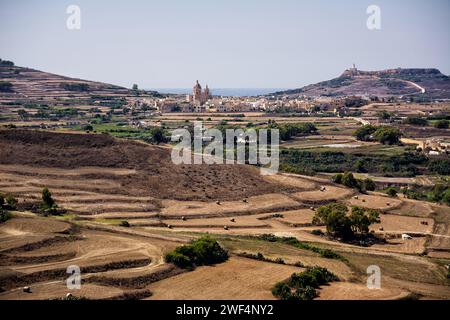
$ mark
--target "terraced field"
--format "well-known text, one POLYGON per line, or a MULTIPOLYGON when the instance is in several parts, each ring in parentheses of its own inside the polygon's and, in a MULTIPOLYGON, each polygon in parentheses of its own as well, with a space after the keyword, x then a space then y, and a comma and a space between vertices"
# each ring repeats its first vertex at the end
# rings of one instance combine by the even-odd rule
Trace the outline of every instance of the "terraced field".
POLYGON ((4 129, 0 134, 0 193, 14 195, 19 201, 14 217, 0 226, 0 299, 46 299, 61 298, 69 291, 76 295, 99 299, 145 299, 273 299, 270 289, 275 283, 303 270, 303 266, 323 266, 337 274, 342 281, 321 290, 321 298, 364 299, 398 299, 417 292, 423 297, 450 298, 450 292, 443 265, 432 260, 450 253, 448 226, 450 212, 446 207, 373 193, 362 195, 324 179, 288 174, 263 177, 256 168, 244 166, 174 166, 169 160, 170 149, 114 139, 105 135, 69 134, 4 129), (373 231, 386 238, 386 242, 366 247, 339 242, 310 231, 325 227, 312 225, 312 219, 318 206, 334 201, 382 210, 381 223, 373 226, 373 231), (190 273, 164 261, 165 253, 206 233, 212 234, 231 254, 230 260, 214 267, 200 267, 190 273), (402 269, 388 272, 389 279, 404 283, 399 287, 389 284, 376 294, 364 286, 366 277, 364 270, 378 259, 388 268, 395 266, 393 258, 404 262, 402 269), (268 233, 296 238, 319 248, 330 248, 346 257, 342 260, 323 257, 319 253, 289 245, 258 240, 255 236, 268 233), (43 187, 48 187, 59 206, 67 212, 62 216, 44 217, 37 213, 43 187), (83 280, 81 290, 68 290, 65 283, 68 276, 66 270, 69 265, 80 266, 83 280), (243 252, 255 254, 259 252, 269 259, 284 259, 285 265, 242 257, 243 252), (427 266, 427 274, 414 284, 409 282, 405 274, 427 266), (400 239, 405 231, 415 237, 408 241, 400 239), (31 294, 22 290, 23 286, 31 286, 31 294), (338 296, 332 293, 334 289, 340 290, 338 296), (125 220, 130 226, 122 226, 125 220))

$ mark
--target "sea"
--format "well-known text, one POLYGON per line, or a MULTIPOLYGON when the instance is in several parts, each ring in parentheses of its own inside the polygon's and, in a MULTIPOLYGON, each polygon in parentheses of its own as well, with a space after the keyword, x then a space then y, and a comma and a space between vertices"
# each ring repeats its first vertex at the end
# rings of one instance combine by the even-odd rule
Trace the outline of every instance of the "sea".
MULTIPOLYGON (((244 97, 249 96, 256 96, 265 95, 276 92, 281 91, 288 90, 288 88, 214 88, 210 88, 211 94, 214 96, 244 97)), ((171 94, 192 94, 192 88, 153 88, 147 90, 154 90, 160 93, 171 94)))

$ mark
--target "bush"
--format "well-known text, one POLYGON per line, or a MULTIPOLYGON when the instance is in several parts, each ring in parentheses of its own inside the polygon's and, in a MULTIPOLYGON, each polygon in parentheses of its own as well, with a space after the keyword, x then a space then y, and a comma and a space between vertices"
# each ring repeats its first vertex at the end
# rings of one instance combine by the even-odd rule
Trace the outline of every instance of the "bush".
POLYGON ((5 204, 5 200, 4 195, 0 194, 0 208, 5 204))
POLYGON ((392 127, 383 126, 383 127, 378 128, 373 135, 375 140, 383 144, 390 144, 388 145, 398 144, 402 135, 401 131, 399 129, 392 127))
POLYGON ((3 223, 7 221, 12 218, 12 214, 9 212, 5 210, 1 209, 0 210, 0 223, 3 223))
POLYGON ((18 201, 14 196, 10 195, 8 195, 5 200, 6 200, 6 202, 9 206, 14 207, 18 202, 18 201))
POLYGON ((342 184, 350 188, 355 188, 359 185, 357 180, 356 180, 351 172, 346 172, 342 177, 342 184))
POLYGON ((165 258, 167 262, 173 263, 181 268, 193 267, 203 265, 209 265, 223 262, 228 259, 228 252, 221 247, 216 240, 208 237, 204 237, 193 241, 188 245, 177 247, 174 251, 167 254, 165 258))
POLYGON ((180 253, 176 252, 171 252, 167 254, 165 258, 165 261, 169 263, 172 263, 181 268, 185 269, 193 266, 193 262, 190 259, 190 258, 180 253))
POLYGON ((396 197, 397 195, 397 190, 393 187, 388 187, 390 188, 386 189, 386 193, 391 197, 396 197))
POLYGON ((12 92, 13 84, 9 82, 4 81, 0 81, 0 92, 12 92))
POLYGON ((44 188, 42 192, 42 199, 43 203, 42 204, 44 209, 50 209, 54 207, 55 206, 55 202, 53 198, 52 199, 52 195, 48 188, 44 188))
POLYGON ((448 129, 449 127, 450 122, 448 120, 442 119, 444 120, 438 120, 435 124, 434 126, 439 129, 448 129))
POLYGON ((119 225, 122 227, 130 227, 130 226, 129 222, 124 220, 125 221, 121 221, 119 225))
POLYGON ((337 174, 332 177, 332 181, 335 183, 340 184, 342 184, 343 174, 341 173, 339 173, 337 174))
POLYGON ((330 282, 339 280, 336 276, 325 268, 317 267, 312 267, 301 273, 295 273, 287 280, 276 284, 272 289, 272 294, 276 297, 282 300, 311 300, 318 296, 316 291, 320 286, 328 284, 330 282))
POLYGON ((93 131, 94 129, 92 125, 90 124, 86 124, 88 125, 84 125, 82 129, 85 131, 93 131))
POLYGON ((375 191, 376 189, 376 185, 374 181, 372 179, 368 178, 363 181, 364 189, 368 191, 375 191))
POLYGON ((59 87, 67 91, 84 92, 89 91, 89 85, 86 83, 61 83, 59 87))
POLYGON ((412 125, 422 126, 426 126, 428 125, 428 121, 424 118, 416 117, 409 117, 405 119, 404 123, 412 125))

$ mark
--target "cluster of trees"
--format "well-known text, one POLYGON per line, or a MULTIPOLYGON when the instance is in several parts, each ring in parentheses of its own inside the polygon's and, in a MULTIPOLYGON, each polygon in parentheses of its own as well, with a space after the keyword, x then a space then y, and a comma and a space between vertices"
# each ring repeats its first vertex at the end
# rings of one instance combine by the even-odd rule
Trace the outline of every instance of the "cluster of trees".
POLYGON ((80 92, 84 92, 89 91, 89 85, 86 83, 61 83, 60 85, 60 89, 61 88, 68 91, 80 92))
POLYGON ((269 120, 268 129, 278 129, 280 134, 280 139, 284 141, 290 140, 294 137, 301 136, 305 136, 317 133, 317 129, 314 124, 310 123, 295 123, 279 124, 272 120, 269 120))
POLYGON ((14 62, 8 60, 4 60, 0 59, 0 66, 10 66, 10 67, 14 66, 14 62))
POLYGON ((418 174, 420 169, 429 165, 429 170, 441 174, 445 174, 446 170, 450 170, 450 161, 443 160, 437 161, 429 160, 424 154, 416 152, 408 152, 398 155, 376 154, 345 153, 340 151, 307 151, 291 149, 282 149, 280 152, 280 169, 287 172, 297 173, 302 174, 313 175, 317 172, 327 172, 331 173, 335 172, 352 171, 373 173, 380 174, 387 176, 406 176, 410 177, 418 174))
POLYGON ((316 289, 333 281, 339 281, 338 277, 325 268, 317 267, 311 267, 301 273, 295 273, 287 280, 276 284, 272 289, 272 294, 279 299, 284 300, 312 300, 318 296, 316 289))
POLYGON ((350 172, 343 173, 345 174, 339 173, 337 174, 332 177, 332 181, 338 184, 341 184, 346 186, 350 188, 358 189, 360 191, 375 191, 376 187, 375 183, 372 179, 368 178, 361 180, 363 179, 358 179, 354 177, 354 175, 350 172))
MULTIPOLYGON (((416 117, 409 117, 404 120, 405 125, 406 124, 407 124, 419 126, 428 126, 428 121, 426 118, 416 117)), ((447 119, 439 119, 432 125, 436 128, 441 129, 448 129, 450 124, 450 121, 447 119)))
POLYGON ((343 240, 351 240, 358 236, 366 236, 369 232, 369 226, 374 223, 379 223, 379 211, 372 209, 353 206, 350 214, 346 205, 338 203, 333 203, 321 207, 317 210, 313 220, 313 224, 325 224, 328 234, 336 238, 339 238, 343 240))
POLYGON ((217 241, 209 237, 203 237, 193 241, 188 245, 178 247, 173 251, 165 255, 165 262, 172 263, 181 268, 195 268, 196 266, 216 264, 226 261, 228 258, 228 252, 220 246, 217 241))
POLYGON ((407 198, 426 201, 442 203, 450 206, 450 185, 446 184, 437 184, 430 189, 422 186, 411 186, 407 188, 402 188, 402 192, 407 198))
POLYGON ((356 130, 354 134, 357 139, 361 141, 377 141, 383 144, 387 144, 392 145, 400 143, 400 139, 402 136, 402 132, 397 128, 388 126, 384 126, 378 127, 371 125, 364 125, 356 130))

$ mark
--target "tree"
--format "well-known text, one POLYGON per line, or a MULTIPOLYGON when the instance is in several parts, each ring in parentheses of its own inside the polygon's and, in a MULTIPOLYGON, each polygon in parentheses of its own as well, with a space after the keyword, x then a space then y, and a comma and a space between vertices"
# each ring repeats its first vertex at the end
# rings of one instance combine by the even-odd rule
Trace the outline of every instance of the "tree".
POLYGON ((390 120, 394 115, 390 112, 384 110, 379 112, 378 111, 377 115, 379 119, 384 120, 390 120))
POLYGON ((388 145, 398 144, 402 135, 401 131, 399 129, 392 127, 385 126, 378 128, 373 135, 374 139, 383 144, 390 144, 388 145))
POLYGON ((366 172, 366 170, 364 166, 364 164, 365 164, 363 159, 358 159, 355 163, 355 167, 357 171, 358 172, 363 173, 361 172, 366 172))
POLYGON ((357 188, 359 184, 358 183, 357 179, 355 179, 353 174, 350 172, 345 172, 342 178, 342 184, 350 188, 357 188))
POLYGON ((337 203, 333 203, 328 205, 320 207, 317 211, 313 219, 313 224, 326 224, 327 232, 333 236, 341 238, 345 240, 352 239, 357 234, 366 235, 369 231, 369 226, 374 223, 379 223, 379 211, 372 209, 357 207, 358 206, 353 207, 350 215, 348 215, 348 208, 343 204, 337 203))
POLYGON ((449 127, 450 122, 448 120, 442 119, 444 120, 438 120, 435 124, 434 126, 439 129, 448 129, 449 127))
POLYGON ((43 205, 44 209, 50 209, 54 208, 55 204, 55 202, 53 198, 52 199, 52 195, 48 188, 47 187, 43 189, 42 194, 43 205))
POLYGON ((24 120, 28 118, 29 117, 29 113, 25 110, 24 109, 20 109, 19 111, 18 109, 18 114, 21 119, 24 120))
POLYGON ((371 179, 370 178, 366 178, 363 182, 365 190, 370 191, 375 191, 376 187, 376 186, 375 182, 371 179))
POLYGON ((345 205, 338 203, 333 203, 328 205, 320 207, 317 211, 313 219, 313 224, 318 224, 322 223, 325 224, 328 233, 336 237, 347 239, 351 238, 353 234, 351 227, 351 220, 347 215, 348 209, 345 205))
POLYGON ((358 140, 363 141, 367 141, 371 140, 371 135, 378 129, 374 126, 370 125, 365 125, 363 126, 358 128, 354 133, 354 135, 357 139, 358 140))
POLYGON ((352 231, 355 233, 366 234, 369 232, 369 226, 374 223, 380 223, 379 216, 379 212, 373 209, 364 208, 356 206, 352 207, 352 211, 350 216, 351 224, 352 231))
POLYGON ((156 127, 151 130, 152 140, 154 143, 159 144, 165 142, 166 140, 163 129, 158 127, 156 127))
POLYGON ((4 195, 0 194, 0 208, 5 204, 5 200, 4 195))
POLYGON ((343 174, 341 173, 339 173, 337 174, 332 177, 332 181, 335 183, 340 184, 342 184, 343 174))

